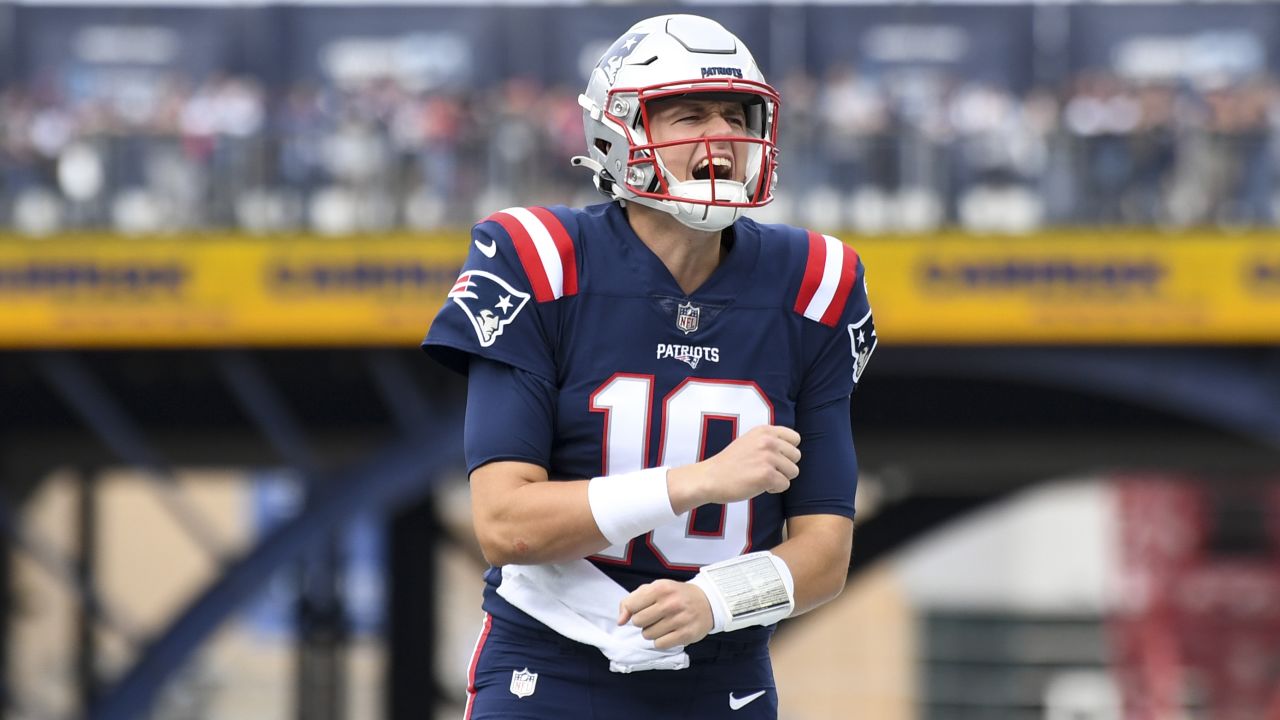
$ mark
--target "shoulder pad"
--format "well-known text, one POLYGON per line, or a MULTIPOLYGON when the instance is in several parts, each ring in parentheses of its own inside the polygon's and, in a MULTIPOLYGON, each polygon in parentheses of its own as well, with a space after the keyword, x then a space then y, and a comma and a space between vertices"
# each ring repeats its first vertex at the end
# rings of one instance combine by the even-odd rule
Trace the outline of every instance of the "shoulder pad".
POLYGON ((563 220, 555 213, 545 207, 512 207, 493 213, 479 223, 496 222, 512 240, 519 260, 529 281, 537 302, 549 302, 562 297, 575 295, 578 291, 578 268, 574 242, 563 220))
POLYGON ((859 260, 856 250, 834 237, 808 231, 807 259, 803 276, 794 306, 794 311, 811 320, 833 327, 838 324, 857 279, 859 260))

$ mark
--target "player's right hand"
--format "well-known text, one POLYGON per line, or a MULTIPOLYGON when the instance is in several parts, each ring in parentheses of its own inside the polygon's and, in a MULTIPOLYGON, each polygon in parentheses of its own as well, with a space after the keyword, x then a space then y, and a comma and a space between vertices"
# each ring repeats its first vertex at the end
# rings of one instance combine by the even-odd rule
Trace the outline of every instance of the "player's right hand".
POLYGON ((793 429, 781 426, 762 425, 747 431, 714 456, 694 465, 701 477, 702 503, 730 503, 751 498, 765 492, 778 493, 785 491, 798 473, 800 435, 793 429))

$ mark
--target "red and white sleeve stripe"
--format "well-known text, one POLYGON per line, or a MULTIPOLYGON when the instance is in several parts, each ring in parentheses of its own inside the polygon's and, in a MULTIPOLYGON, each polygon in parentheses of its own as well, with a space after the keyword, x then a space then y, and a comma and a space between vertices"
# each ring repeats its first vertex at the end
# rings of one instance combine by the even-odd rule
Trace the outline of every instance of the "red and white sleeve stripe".
POLYGON ((795 311, 811 319, 833 327, 838 323, 855 282, 859 255, 852 248, 833 237, 809 231, 808 257, 805 272, 795 306, 795 311))
POLYGON ((498 222, 513 240, 518 256, 532 287, 536 301, 545 302, 576 294, 578 290, 575 249, 571 238, 562 222, 549 210, 539 207, 513 207, 493 213, 485 220, 498 222))

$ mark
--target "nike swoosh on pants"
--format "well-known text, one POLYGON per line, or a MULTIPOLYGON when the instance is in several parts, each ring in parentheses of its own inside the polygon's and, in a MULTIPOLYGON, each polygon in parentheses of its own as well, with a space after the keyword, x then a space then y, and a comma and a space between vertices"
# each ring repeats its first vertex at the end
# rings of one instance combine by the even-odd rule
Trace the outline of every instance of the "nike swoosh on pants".
POLYGON ((735 697, 732 691, 729 695, 729 706, 731 710, 738 710, 764 695, 768 691, 762 690, 755 693, 739 698, 735 697))

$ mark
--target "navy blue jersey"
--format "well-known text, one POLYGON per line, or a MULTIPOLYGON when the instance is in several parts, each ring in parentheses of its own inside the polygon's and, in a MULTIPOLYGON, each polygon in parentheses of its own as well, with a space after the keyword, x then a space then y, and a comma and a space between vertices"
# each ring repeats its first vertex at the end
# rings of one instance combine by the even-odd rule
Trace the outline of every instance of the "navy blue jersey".
MULTIPOLYGON (((690 295, 683 292, 661 261, 635 235, 620 204, 608 203, 584 208, 514 208, 497 213, 474 227, 468 260, 422 345, 434 358, 463 373, 474 355, 516 368, 526 377, 530 395, 547 394, 526 403, 552 430, 531 433, 507 412, 484 418, 489 442, 466 448, 470 470, 494 459, 519 459, 545 466, 552 480, 589 478, 663 465, 678 467, 716 454, 739 434, 763 423, 793 427, 802 433, 800 474, 784 494, 764 494, 749 501, 699 507, 675 522, 590 558, 628 590, 658 578, 688 579, 700 566, 780 543, 785 517, 819 513, 853 516, 856 470, 849 436, 825 439, 848 451, 838 463, 815 467, 803 428, 834 406, 847 417, 848 399, 877 341, 857 252, 834 238, 783 225, 762 225, 744 217, 724 232, 725 258, 707 281, 690 295)), ((495 615, 525 623, 529 620, 488 589, 484 607, 495 615)))

